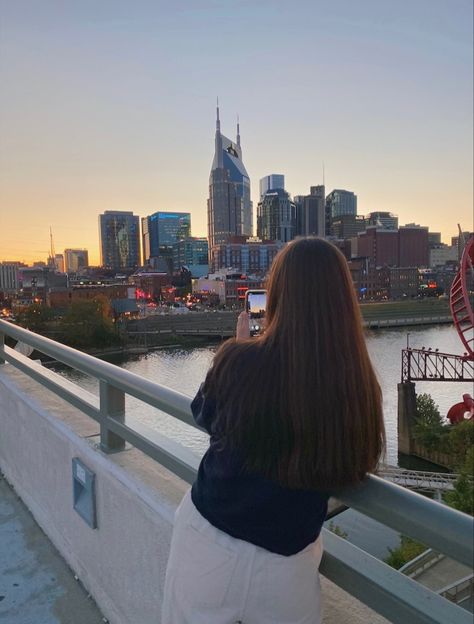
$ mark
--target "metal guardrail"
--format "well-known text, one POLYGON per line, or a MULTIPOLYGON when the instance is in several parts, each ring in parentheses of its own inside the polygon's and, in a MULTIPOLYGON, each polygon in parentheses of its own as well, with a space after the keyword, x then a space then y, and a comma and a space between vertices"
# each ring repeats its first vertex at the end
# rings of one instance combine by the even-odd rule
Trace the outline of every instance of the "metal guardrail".
POLYGON ((438 593, 447 599, 457 604, 460 604, 465 601, 472 598, 474 594, 474 574, 471 574, 441 589, 438 593))
POLYGON ((445 557, 445 555, 438 552, 430 548, 429 548, 413 559, 398 569, 399 572, 411 578, 415 578, 423 572, 445 557))
MULTIPOLYGON (((154 383, 115 366, 6 322, 0 320, 0 372, 2 362, 8 362, 99 422, 102 449, 107 452, 118 451, 124 448, 126 441, 138 448, 189 483, 194 481, 200 459, 190 451, 125 414, 125 394, 129 394, 195 427, 190 410, 190 398, 180 393, 154 383), (49 356, 99 380, 100 384, 99 406, 76 395, 63 384, 60 377, 3 344, 5 335, 21 341, 49 356)), ((392 622, 402 624, 471 624, 471 618, 468 612, 427 589, 345 540, 324 529, 325 550, 320 570, 323 575, 392 622)), ((472 540, 473 518, 375 476, 370 475, 361 486, 337 493, 337 499, 342 503, 467 565, 471 565, 474 554, 474 546, 472 540)))

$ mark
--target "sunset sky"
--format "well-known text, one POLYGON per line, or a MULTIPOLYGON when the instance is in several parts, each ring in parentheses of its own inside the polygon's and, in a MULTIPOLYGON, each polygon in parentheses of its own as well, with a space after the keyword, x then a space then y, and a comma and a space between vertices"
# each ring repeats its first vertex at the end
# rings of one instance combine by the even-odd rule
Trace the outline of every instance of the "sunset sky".
POLYGON ((207 235, 206 204, 214 137, 216 95, 220 100, 222 133, 234 138, 236 115, 240 115, 243 158, 251 179, 255 214, 259 179, 270 173, 285 173, 287 190, 293 195, 308 193, 310 185, 321 184, 324 160, 326 191, 341 187, 357 193, 359 215, 380 209, 397 213, 401 224, 416 222, 441 232, 446 243, 457 231, 457 222, 466 230, 473 228, 473 81, 472 0, 198 0, 174 2, 154 0, 0 0, 0 260, 44 260, 49 250, 49 226, 53 229, 56 253, 67 247, 88 247, 91 264, 98 264, 98 215, 105 210, 130 210, 142 217, 159 210, 191 211, 193 235, 207 235))

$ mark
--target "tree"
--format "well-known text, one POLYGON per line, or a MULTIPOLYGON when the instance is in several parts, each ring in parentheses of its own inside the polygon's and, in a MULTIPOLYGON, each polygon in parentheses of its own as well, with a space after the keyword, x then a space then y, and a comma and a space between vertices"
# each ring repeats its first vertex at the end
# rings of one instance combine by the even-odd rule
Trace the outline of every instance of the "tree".
MULTIPOLYGON (((454 490, 445 494, 444 499, 447 504, 452 507, 467 514, 474 515, 474 446, 470 446, 465 456, 465 460, 461 468, 458 479, 455 481, 454 490)), ((456 428, 460 426, 459 424, 456 428)))
POLYGON ((42 304, 31 304, 20 313, 18 317, 18 323, 23 327, 37 333, 43 333, 47 327, 48 322, 52 320, 54 316, 54 313, 52 309, 42 304))
POLYGON ((101 297, 92 300, 76 302, 72 304, 63 318, 60 325, 64 340, 67 344, 77 347, 87 347, 102 348, 119 342, 119 339, 114 329, 114 325, 112 321, 108 316, 108 302, 104 302, 101 297))
POLYGON ((441 439, 443 434, 447 433, 448 429, 444 424, 438 407, 432 398, 429 394, 421 394, 416 396, 416 421, 413 430, 413 437, 428 450, 439 449, 441 439))

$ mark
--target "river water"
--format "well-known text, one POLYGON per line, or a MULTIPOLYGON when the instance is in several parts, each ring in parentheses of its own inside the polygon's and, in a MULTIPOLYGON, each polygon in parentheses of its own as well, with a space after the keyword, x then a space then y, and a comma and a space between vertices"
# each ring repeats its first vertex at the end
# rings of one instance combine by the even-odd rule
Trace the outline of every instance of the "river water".
MULTIPOLYGON (((113 363, 139 375, 188 395, 193 396, 204 379, 218 345, 213 346, 188 349, 175 348, 154 351, 145 355, 112 359, 113 363)), ((397 384, 400 380, 401 370, 401 350, 407 345, 407 329, 400 329, 371 331, 366 334, 369 352, 383 390, 384 404, 384 413, 387 435, 387 463, 397 465, 397 384)), ((126 396, 126 413, 137 417, 145 424, 178 441, 200 456, 208 445, 208 436, 132 397, 126 396)), ((397 534, 349 509, 333 521, 349 534, 349 540, 379 557, 385 556, 387 546, 395 546, 399 539, 397 534)), ((409 341, 412 348, 431 347, 445 353, 463 354, 462 345, 454 328, 447 325, 409 328, 409 341)), ((446 414, 450 406, 462 399, 462 394, 471 391, 470 384, 448 382, 417 382, 417 391, 430 393, 440 408, 442 416, 446 414)), ((98 396, 98 382, 78 372, 58 366, 54 370, 98 396)))

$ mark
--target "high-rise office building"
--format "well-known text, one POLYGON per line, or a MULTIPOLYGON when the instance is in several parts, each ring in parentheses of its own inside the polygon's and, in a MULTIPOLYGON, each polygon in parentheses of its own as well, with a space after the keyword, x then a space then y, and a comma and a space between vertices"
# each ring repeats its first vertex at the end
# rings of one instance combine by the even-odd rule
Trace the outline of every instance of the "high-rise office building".
POLYGON ((76 273, 85 268, 89 265, 88 254, 88 249, 64 249, 64 259, 63 263, 65 272, 70 273, 76 273))
POLYGON ((284 175, 280 174, 270 174, 260 179, 260 201, 262 200, 264 195, 269 191, 285 188, 284 175))
POLYGON ((139 217, 134 215, 132 211, 105 211, 104 214, 99 215, 99 225, 101 256, 101 263, 103 267, 110 268, 115 270, 132 269, 137 268, 140 264, 141 255, 140 252, 139 217))
POLYGON ((235 143, 223 135, 220 130, 219 107, 217 107, 217 114, 215 140, 215 152, 209 180, 208 219, 208 237, 210 252, 214 245, 227 242, 231 236, 251 236, 253 219, 252 204, 250 197, 250 180, 242 160, 242 153, 240 138, 239 124, 237 122, 237 137, 235 143))
POLYGON ((300 195, 295 197, 297 226, 296 227, 296 235, 303 236, 318 236, 323 237, 326 235, 325 218, 325 185, 310 186, 310 194, 304 196, 300 195))
POLYGON ((159 211, 149 216, 142 219, 142 234, 144 259, 146 263, 152 258, 171 258, 173 255, 173 246, 177 241, 185 239, 189 237, 191 232, 191 217, 190 213, 178 212, 169 212, 159 211))
POLYGON ((19 262, 5 262, 0 262, 0 292, 11 293, 16 292, 19 288, 19 273, 20 267, 25 266, 19 262))
POLYGON ((190 270, 192 277, 200 277, 208 273, 208 242, 206 238, 190 237, 180 240, 173 244, 173 267, 175 271, 180 269, 183 265, 190 270))
POLYGON ((257 208, 257 235, 261 240, 277 241, 285 243, 293 239, 296 234, 296 205, 292 202, 288 193, 282 189, 276 189, 265 193, 257 208))
POLYGON ((340 189, 334 189, 326 198, 326 208, 331 219, 347 214, 357 215, 357 197, 353 192, 340 189))

